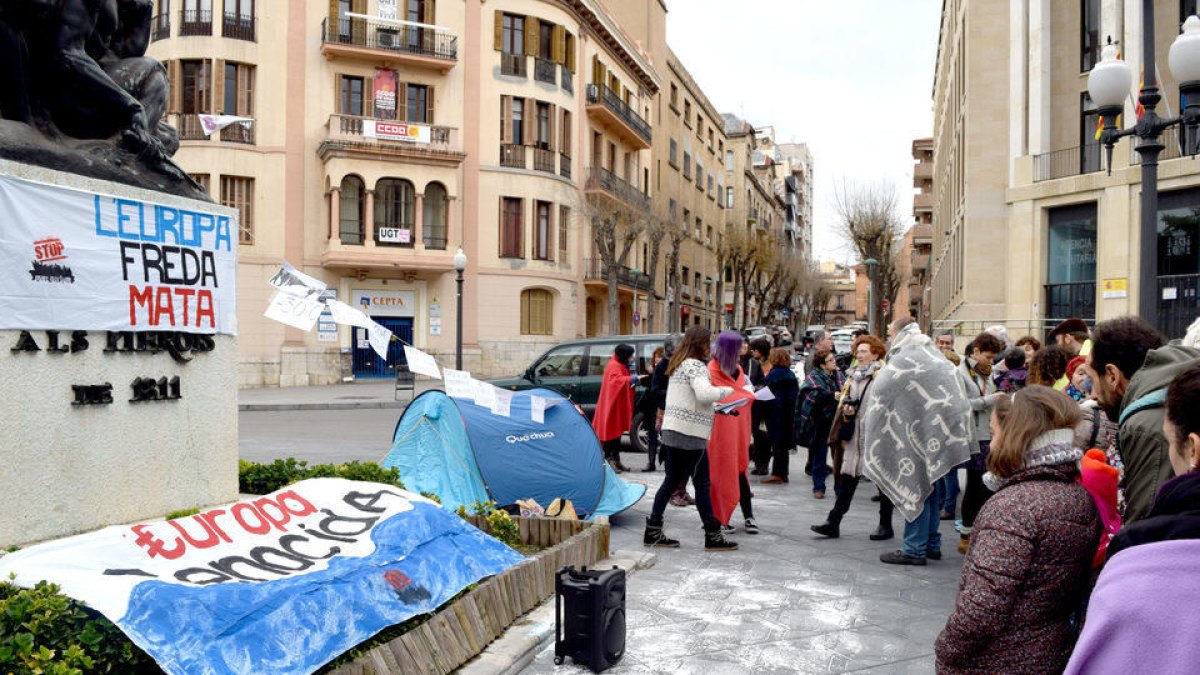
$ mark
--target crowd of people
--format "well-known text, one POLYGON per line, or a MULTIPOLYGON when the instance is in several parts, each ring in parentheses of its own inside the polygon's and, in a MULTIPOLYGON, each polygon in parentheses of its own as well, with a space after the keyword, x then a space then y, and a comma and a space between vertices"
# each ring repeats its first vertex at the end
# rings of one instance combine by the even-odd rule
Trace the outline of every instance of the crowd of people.
MULTIPOLYGON (((646 546, 679 547, 664 529, 667 504, 695 505, 703 527, 706 551, 733 551, 731 516, 740 506, 746 533, 756 534, 750 476, 767 476, 756 485, 787 486, 793 450, 806 450, 812 498, 823 499, 831 488, 836 497, 825 521, 810 528, 822 538, 837 538, 859 485, 869 479, 877 491, 879 522, 870 539, 893 539, 893 514, 899 510, 904 531, 901 549, 881 554, 882 563, 920 566, 942 558, 940 522, 953 521, 964 562, 955 607, 936 643, 938 672, 1191 672, 1198 651, 1188 618, 1200 602, 1200 585, 1191 583, 1189 563, 1200 558, 1200 319, 1182 341, 1171 342, 1141 318, 1121 317, 1089 326, 1074 318, 1050 331, 1045 344, 1032 335, 1012 341, 1003 326, 987 328, 956 354, 956 333, 923 334, 912 318, 899 319, 888 327, 888 342, 866 333, 855 337, 848 362, 839 363, 828 335, 817 334, 803 380, 796 379, 789 350, 730 331, 714 336, 701 326, 669 338, 655 359, 647 400, 656 420, 647 470, 665 461, 666 477, 656 494, 643 539, 646 546)), ((615 369, 604 385, 627 397, 636 377, 615 369)), ((629 360, 619 346, 613 362, 629 360)))

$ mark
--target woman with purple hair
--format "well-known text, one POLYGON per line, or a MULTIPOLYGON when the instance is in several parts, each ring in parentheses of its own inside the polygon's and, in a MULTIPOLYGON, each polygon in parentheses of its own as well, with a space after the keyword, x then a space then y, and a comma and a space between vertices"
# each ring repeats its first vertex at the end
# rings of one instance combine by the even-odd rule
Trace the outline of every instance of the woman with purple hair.
POLYGON ((739 333, 728 331, 719 335, 708 366, 709 376, 714 386, 727 386, 733 392, 719 402, 723 405, 742 400, 746 402, 736 415, 715 415, 712 432, 707 445, 710 476, 710 491, 714 516, 728 533, 733 529, 729 524, 735 506, 740 503, 747 534, 758 534, 758 528, 754 521, 748 475, 752 420, 749 411, 755 397, 746 389, 747 380, 738 362, 743 338, 739 333))

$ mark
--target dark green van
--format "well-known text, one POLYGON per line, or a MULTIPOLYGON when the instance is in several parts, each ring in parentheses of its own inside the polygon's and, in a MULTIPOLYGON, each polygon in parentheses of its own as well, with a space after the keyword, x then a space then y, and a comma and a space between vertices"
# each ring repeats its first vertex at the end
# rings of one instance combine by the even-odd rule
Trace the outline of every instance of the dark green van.
MULTIPOLYGON (((655 349, 663 345, 666 334, 598 337, 564 342, 550 348, 538 358, 519 376, 489 380, 495 386, 516 391, 541 387, 556 391, 577 404, 590 419, 594 412, 599 395, 604 369, 618 344, 627 343, 634 346, 638 374, 649 374, 651 358, 655 349)), ((635 412, 631 428, 638 432, 631 434, 631 443, 636 451, 646 452, 646 424, 653 422, 645 419, 640 409, 647 389, 639 385, 635 397, 635 412)))

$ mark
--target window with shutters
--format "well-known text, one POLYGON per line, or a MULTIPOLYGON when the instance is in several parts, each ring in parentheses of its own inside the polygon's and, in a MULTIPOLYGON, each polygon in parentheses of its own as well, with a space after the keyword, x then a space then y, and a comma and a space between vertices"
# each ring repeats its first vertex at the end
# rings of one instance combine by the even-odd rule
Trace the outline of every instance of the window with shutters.
POLYGON ((543 289, 527 289, 521 293, 521 335, 553 335, 553 295, 550 291, 543 289))
POLYGON ((211 85, 210 76, 210 60, 182 60, 181 64, 182 76, 182 96, 181 101, 183 114, 192 114, 211 113, 210 96, 211 85))
POLYGON ((538 57, 545 60, 552 60, 554 48, 554 31, 555 25, 544 21, 539 23, 539 32, 538 57))
POLYGON ((221 176, 221 205, 236 209, 239 214, 239 231, 238 240, 240 245, 252 245, 254 241, 253 196, 254 179, 249 177, 229 176, 221 176))
POLYGON ((340 184, 339 221, 339 237, 342 244, 359 245, 363 244, 363 225, 365 217, 365 190, 363 181, 355 175, 345 176, 340 184))
POLYGON ((510 137, 513 145, 525 145, 524 130, 524 99, 520 98, 512 98, 511 101, 512 112, 511 117, 511 133, 510 137))
POLYGON ((533 258, 540 260, 551 260, 553 247, 551 241, 552 229, 551 218, 552 206, 549 202, 536 201, 533 258))
POLYGON ((407 84, 406 89, 406 121, 430 124, 434 122, 431 115, 432 107, 430 97, 430 88, 425 85, 407 84))
POLYGON ((364 108, 364 78, 341 75, 340 80, 340 89, 339 112, 344 115, 363 116, 364 108))
POLYGON ((549 149, 552 141, 551 136, 551 105, 544 102, 536 102, 536 146, 543 149, 549 149))
POLYGON ((558 233, 559 263, 567 263, 568 239, 568 229, 570 221, 570 208, 564 205, 560 205, 559 210, 558 233))
MULTIPOLYGON (((251 65, 226 61, 223 67, 224 71, 221 92, 221 113, 246 117, 253 117, 253 93, 255 68, 251 65)), ((222 141, 245 143, 254 143, 254 125, 236 123, 226 127, 219 132, 222 141)))
POLYGON ((502 52, 507 55, 520 56, 524 55, 525 39, 525 17, 511 14, 504 14, 502 20, 502 52))
POLYGON ((560 132, 560 139, 559 150, 561 154, 570 157, 572 154, 572 117, 570 111, 562 109, 562 120, 560 132))
POLYGON ((500 258, 524 258, 522 242, 522 231, 523 219, 521 199, 504 197, 501 204, 500 245, 500 258))

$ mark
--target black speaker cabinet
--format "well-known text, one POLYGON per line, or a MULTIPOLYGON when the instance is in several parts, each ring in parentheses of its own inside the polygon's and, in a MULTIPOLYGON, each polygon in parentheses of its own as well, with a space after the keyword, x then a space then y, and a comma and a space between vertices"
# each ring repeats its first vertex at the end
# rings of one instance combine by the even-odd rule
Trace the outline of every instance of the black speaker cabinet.
POLYGON ((626 634, 625 611, 626 572, 616 566, 609 570, 589 570, 585 567, 578 571, 572 566, 566 566, 556 574, 556 621, 555 664, 560 666, 569 655, 575 663, 586 666, 597 674, 615 665, 624 655, 626 634))

